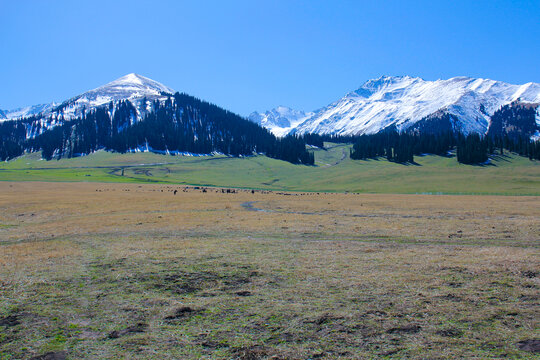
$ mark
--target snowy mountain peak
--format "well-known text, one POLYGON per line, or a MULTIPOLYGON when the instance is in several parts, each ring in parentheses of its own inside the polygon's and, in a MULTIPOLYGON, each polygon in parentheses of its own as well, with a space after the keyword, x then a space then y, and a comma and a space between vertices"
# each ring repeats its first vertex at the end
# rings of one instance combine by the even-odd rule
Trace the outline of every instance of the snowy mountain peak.
POLYGON ((248 119, 270 130, 275 136, 283 136, 295 127, 297 126, 305 120, 313 115, 313 113, 306 113, 300 110, 296 110, 286 106, 277 106, 277 107, 264 113, 254 112, 249 115, 248 119))
POLYGON ((164 93, 173 94, 174 90, 156 81, 134 73, 130 73, 113 81, 95 89, 89 91, 72 99, 73 101, 82 102, 88 102, 90 106, 98 106, 106 102, 121 100, 132 99, 153 96, 160 96, 164 93))
POLYGON ((390 76, 384 75, 376 79, 371 79, 365 82, 361 87, 367 89, 379 89, 382 87, 392 84, 407 82, 418 80, 423 80, 418 77, 412 77, 407 75, 403 76, 390 76))
POLYGON ((155 94, 163 92, 173 94, 174 90, 158 82, 138 74, 134 73, 130 73, 96 89, 92 91, 111 91, 122 90, 124 91, 129 90, 136 91, 147 92, 155 94))
POLYGON ((36 105, 7 111, 3 110, 3 117, 0 113, 0 120, 13 119, 17 119, 32 116, 49 116, 58 117, 62 116, 65 119, 69 119, 79 116, 85 111, 113 102, 121 100, 129 100, 135 103, 144 98, 148 100, 163 99, 169 94, 175 94, 174 90, 156 81, 135 73, 130 73, 111 82, 65 101, 61 104, 53 103, 36 105))
POLYGON ((347 94, 346 97, 350 97, 354 98, 359 96, 365 98, 369 97, 375 93, 383 91, 387 91, 393 89, 405 88, 416 82, 425 81, 419 77, 401 76, 388 76, 384 75, 376 79, 372 79, 365 82, 361 87, 354 91, 347 94))
POLYGON ((149 101, 157 99, 165 99, 169 94, 172 95, 175 91, 168 87, 156 81, 135 73, 130 73, 95 89, 88 91, 69 100, 63 103, 58 109, 61 109, 62 116, 67 119, 80 116, 84 111, 122 100, 128 100, 138 107, 138 117, 141 117, 141 113, 147 109, 147 104, 139 104, 143 98, 149 101))

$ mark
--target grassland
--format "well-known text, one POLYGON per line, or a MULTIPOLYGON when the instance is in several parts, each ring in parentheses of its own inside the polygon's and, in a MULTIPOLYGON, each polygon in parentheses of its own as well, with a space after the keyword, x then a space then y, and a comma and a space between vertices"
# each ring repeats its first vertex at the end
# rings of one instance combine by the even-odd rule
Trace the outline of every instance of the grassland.
MULTIPOLYGON (((14 182, 0 181, 0 359, 25 359, 46 354, 67 359, 363 359, 388 358, 455 359, 537 358, 533 340, 540 339, 540 238, 540 201, 534 196, 472 196, 310 193, 227 191, 162 184, 66 183, 54 182, 14 182)), ((109 154, 91 161, 106 167, 109 154)), ((181 167, 197 166, 197 159, 183 160, 181 167)), ((247 165, 273 160, 245 159, 247 165)), ((254 172, 249 181, 260 178, 254 172)), ((243 159, 223 159, 239 163, 243 159)))
POLYGON ((328 150, 315 149, 316 166, 299 166, 261 156, 238 158, 222 156, 190 157, 157 155, 148 153, 126 154, 107 153, 102 151, 80 158, 45 161, 41 160, 39 154, 30 154, 0 165, 0 181, 64 181, 181 184, 295 191, 382 193, 408 194, 413 193, 528 195, 540 195, 540 163, 512 154, 494 157, 489 165, 475 166, 458 164, 454 157, 423 156, 415 158, 417 165, 401 165, 384 160, 354 161, 349 158, 349 145, 337 144, 328 144, 328 150))

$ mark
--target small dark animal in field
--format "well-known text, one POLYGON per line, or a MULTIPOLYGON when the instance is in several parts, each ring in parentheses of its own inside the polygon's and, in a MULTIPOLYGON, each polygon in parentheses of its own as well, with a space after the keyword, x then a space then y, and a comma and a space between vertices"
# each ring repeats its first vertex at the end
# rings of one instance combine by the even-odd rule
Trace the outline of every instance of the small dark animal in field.
POLYGON ((174 195, 176 195, 177 194, 177 190, 174 190, 174 195))

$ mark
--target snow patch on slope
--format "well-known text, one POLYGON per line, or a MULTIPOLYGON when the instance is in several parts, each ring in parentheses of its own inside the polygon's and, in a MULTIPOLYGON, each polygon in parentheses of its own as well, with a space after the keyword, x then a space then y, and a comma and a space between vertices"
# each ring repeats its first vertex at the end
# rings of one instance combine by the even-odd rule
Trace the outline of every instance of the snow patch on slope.
MULTIPOLYGON (((536 109, 536 114, 535 119, 537 127, 538 128, 540 129, 540 107, 539 105, 536 109)), ((540 141, 540 131, 538 130, 531 136, 531 140, 534 141, 540 141)))

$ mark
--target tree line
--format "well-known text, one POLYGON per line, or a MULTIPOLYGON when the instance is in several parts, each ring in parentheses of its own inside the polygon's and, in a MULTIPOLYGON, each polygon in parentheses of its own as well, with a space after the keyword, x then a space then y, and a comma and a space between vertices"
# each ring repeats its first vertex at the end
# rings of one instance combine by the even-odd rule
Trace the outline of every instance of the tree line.
POLYGON ((489 155, 504 155, 504 151, 513 152, 533 160, 540 160, 540 141, 534 141, 524 137, 496 136, 482 136, 476 133, 465 135, 461 133, 448 132, 437 134, 399 133, 395 131, 391 131, 370 135, 363 135, 356 138, 353 142, 353 146, 350 152, 351 159, 362 160, 383 157, 390 161, 401 163, 414 163, 414 156, 425 154, 430 154, 442 156, 447 156, 455 150, 457 162, 465 164, 479 164, 487 162, 489 155))
POLYGON ((35 117, 16 121, 7 121, 0 124, 0 160, 6 160, 20 155, 25 151, 41 151, 44 159, 80 156, 101 149, 123 153, 143 148, 153 151, 166 153, 183 152, 204 154, 219 153, 235 156, 245 156, 260 154, 297 164, 314 165, 314 154, 306 149, 306 143, 302 137, 292 136, 277 138, 266 129, 250 121, 217 106, 185 94, 178 93, 162 102, 156 100, 151 103, 151 111, 147 112, 141 120, 137 122, 137 109, 128 99, 104 107, 100 107, 72 120, 65 121, 60 117, 58 126, 45 130, 41 128, 43 120, 35 117))
POLYGON ((537 106, 533 104, 526 104, 516 101, 500 108, 491 117, 490 125, 485 135, 474 133, 466 135, 460 131, 458 119, 453 115, 441 112, 426 117, 403 132, 398 132, 395 127, 390 127, 376 134, 355 136, 325 135, 308 134, 304 136, 306 143, 324 148, 324 142, 345 143, 353 143, 350 153, 351 158, 357 160, 385 157, 387 160, 400 163, 414 163, 414 157, 423 154, 431 154, 443 156, 448 156, 451 152, 455 152, 458 162, 466 164, 479 164, 487 162, 490 155, 503 155, 505 150, 527 157, 532 160, 540 160, 540 141, 530 138, 539 130, 536 121, 537 106))
MULTIPOLYGON (((245 156, 260 154, 297 164, 314 164, 314 154, 306 149, 306 143, 324 149, 324 142, 352 143, 351 158, 356 160, 383 157, 390 161, 401 163, 414 163, 414 155, 431 154, 446 156, 455 151, 458 163, 475 164, 485 163, 490 155, 501 154, 507 151, 540 161, 540 141, 532 141, 531 136, 537 129, 536 110, 533 105, 516 102, 503 106, 492 115, 489 129, 485 135, 474 134, 464 135, 454 125, 457 120, 448 114, 424 119, 406 132, 399 133, 394 126, 376 134, 356 136, 306 134, 277 138, 264 128, 220 107, 185 94, 177 93, 163 101, 149 102, 151 110, 145 113, 141 121, 137 121, 137 109, 131 102, 126 100, 98 108, 70 121, 65 121, 60 114, 60 119, 43 119, 35 116, 20 120, 0 122, 0 160, 12 159, 28 151, 42 151, 43 158, 47 159, 78 156, 102 149, 123 153, 143 148, 162 153, 186 152, 203 154, 220 153, 235 156, 245 156), (49 129, 44 127, 44 123, 54 123, 61 124, 49 129)), ((144 109, 148 103, 143 99, 144 109)))

